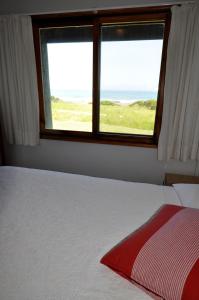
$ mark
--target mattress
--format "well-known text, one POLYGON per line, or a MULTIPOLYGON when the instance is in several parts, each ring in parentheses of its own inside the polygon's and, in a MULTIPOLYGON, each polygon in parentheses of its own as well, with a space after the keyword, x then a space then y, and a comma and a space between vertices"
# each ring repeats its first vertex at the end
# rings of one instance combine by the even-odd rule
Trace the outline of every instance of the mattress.
POLYGON ((171 187, 98 178, 49 171, 10 167, 0 167, 0 300, 7 300, 129 300, 146 300, 152 298, 137 287, 99 263, 100 258, 113 246, 143 223, 164 203, 180 204, 175 190, 171 187))

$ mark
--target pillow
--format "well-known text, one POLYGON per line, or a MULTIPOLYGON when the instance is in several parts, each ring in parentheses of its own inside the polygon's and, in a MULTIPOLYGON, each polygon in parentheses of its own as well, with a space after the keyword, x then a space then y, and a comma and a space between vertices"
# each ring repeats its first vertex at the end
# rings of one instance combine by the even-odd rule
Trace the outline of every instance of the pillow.
POLYGON ((104 264, 124 277, 135 282, 157 296, 161 297, 166 300, 199 300, 199 209, 189 208, 172 205, 164 205, 152 216, 153 217, 137 230, 128 236, 113 248, 101 259, 101 263, 104 264))
POLYGON ((173 186, 182 204, 182 205, 195 208, 199 208, 199 184, 173 184, 173 186))

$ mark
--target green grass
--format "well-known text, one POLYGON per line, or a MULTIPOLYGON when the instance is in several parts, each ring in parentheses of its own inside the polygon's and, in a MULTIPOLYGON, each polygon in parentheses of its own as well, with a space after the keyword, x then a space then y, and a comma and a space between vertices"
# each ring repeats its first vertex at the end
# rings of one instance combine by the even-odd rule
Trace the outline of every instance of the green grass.
MULTIPOLYGON (((154 123, 155 117, 154 100, 149 100, 151 103, 147 101, 139 101, 129 105, 127 104, 116 104, 111 102, 107 100, 108 101, 103 101, 100 107, 100 131, 104 132, 121 133, 142 134, 149 135, 153 134, 154 123)), ((69 130, 88 131, 92 131, 92 104, 76 103, 60 101, 51 101, 52 105, 53 128, 56 129, 69 130)))

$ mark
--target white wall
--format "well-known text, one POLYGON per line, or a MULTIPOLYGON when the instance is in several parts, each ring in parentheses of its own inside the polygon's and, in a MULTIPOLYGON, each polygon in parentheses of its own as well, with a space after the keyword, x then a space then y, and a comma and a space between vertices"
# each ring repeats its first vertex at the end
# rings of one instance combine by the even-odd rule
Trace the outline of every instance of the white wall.
POLYGON ((187 2, 187 0, 1 0, 0 5, 0 14, 19 13, 34 13, 51 12, 73 10, 85 10, 118 7, 146 6, 152 5, 167 4, 180 3, 187 2))
POLYGON ((188 174, 194 174, 195 168, 195 163, 191 162, 187 163, 183 163, 171 162, 166 164, 157 160, 157 149, 118 146, 112 145, 93 144, 70 142, 61 141, 41 140, 41 144, 36 147, 14 146, 6 146, 6 163, 9 165, 14 165, 37 168, 55 170, 88 175, 95 176, 113 178, 134 181, 154 183, 162 183, 165 172, 172 172, 188 174))
MULTIPOLYGON (((144 182, 155 183, 162 183, 165 172, 176 172, 188 174, 194 174, 196 167, 195 163, 191 162, 185 163, 171 162, 167 164, 157 161, 157 150, 146 148, 128 147, 109 145, 69 142, 59 141, 41 140, 41 144, 36 147, 10 146, 5 145, 5 158, 6 164, 55 170, 104 177, 114 178, 144 182)), ((171 4, 179 1, 166 0, 166 4, 164 0, 100 0, 93 1, 89 0, 25 0, 1 0, 0 5, 0 14, 19 13, 36 13, 75 10, 79 10, 98 9, 108 7, 119 7, 143 5, 171 4)), ((181 0, 182 3, 187 1, 181 0)))

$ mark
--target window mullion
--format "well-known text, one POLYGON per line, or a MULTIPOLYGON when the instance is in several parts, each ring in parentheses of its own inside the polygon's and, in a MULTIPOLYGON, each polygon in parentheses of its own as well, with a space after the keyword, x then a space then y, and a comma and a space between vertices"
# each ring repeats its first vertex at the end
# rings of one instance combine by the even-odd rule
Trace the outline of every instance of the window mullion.
POLYGON ((167 17, 165 23, 165 28, 164 33, 163 44, 162 57, 160 69, 159 82, 158 95, 157 104, 155 121, 154 130, 154 140, 155 144, 158 144, 158 141, 161 129, 162 117, 163 109, 164 89, 165 82, 166 66, 167 51, 169 35, 170 31, 171 18, 171 14, 169 13, 168 12, 167 17))
POLYGON ((93 33, 93 116, 92 120, 93 134, 95 135, 100 132, 99 131, 99 122, 100 104, 100 49, 101 43, 100 32, 101 28, 97 18, 94 22, 93 33))
POLYGON ((47 49, 47 44, 46 42, 44 43, 45 42, 41 43, 42 64, 43 66, 43 84, 44 94, 44 98, 45 106, 44 104, 45 110, 45 127, 50 129, 53 128, 52 116, 51 99, 50 85, 49 72, 48 54, 47 49))

